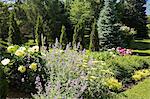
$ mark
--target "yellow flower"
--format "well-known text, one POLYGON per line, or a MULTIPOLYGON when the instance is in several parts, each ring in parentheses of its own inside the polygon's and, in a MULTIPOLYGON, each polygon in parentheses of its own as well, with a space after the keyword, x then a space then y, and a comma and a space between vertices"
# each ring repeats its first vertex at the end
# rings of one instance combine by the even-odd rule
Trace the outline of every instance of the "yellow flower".
POLYGON ((96 79, 98 77, 93 76, 90 76, 91 79, 96 79))
POLYGON ((24 57, 26 53, 22 50, 17 50, 15 53, 15 55, 20 57, 24 57))
POLYGON ((10 60, 11 59, 5 59, 0 62, 5 66, 5 65, 9 64, 10 60))
POLYGON ((15 46, 9 46, 7 49, 8 52, 10 53, 14 53, 17 49, 17 47, 15 46))
POLYGON ((95 76, 89 76, 89 80, 92 81, 96 80, 98 78, 95 76))
POLYGON ((31 55, 32 54, 39 51, 39 46, 34 46, 30 48, 29 47, 28 51, 31 55))
POLYGON ((86 64, 85 62, 82 66, 82 67, 87 68, 88 66, 87 62, 86 64))
POLYGON ((18 67, 18 71, 21 71, 19 72, 24 73, 26 71, 26 67, 22 65, 18 67))
POLYGON ((37 70, 37 63, 33 63, 28 67, 31 69, 35 71, 37 70))
POLYGON ((94 64, 100 63, 100 61, 92 61, 93 65, 94 64))

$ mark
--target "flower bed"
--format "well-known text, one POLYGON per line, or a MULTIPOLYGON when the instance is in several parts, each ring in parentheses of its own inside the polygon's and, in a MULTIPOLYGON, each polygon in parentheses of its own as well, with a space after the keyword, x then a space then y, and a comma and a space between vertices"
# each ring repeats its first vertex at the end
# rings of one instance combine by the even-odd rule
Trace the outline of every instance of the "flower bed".
POLYGON ((62 50, 57 47, 52 48, 48 51, 43 49, 40 52, 38 46, 27 47, 27 46, 22 47, 14 45, 16 46, 8 46, 6 53, 3 58, 2 56, 1 65, 3 74, 3 79, 8 82, 9 89, 8 94, 6 90, 6 92, 10 98, 25 97, 31 97, 31 92, 33 97, 36 99, 41 98, 46 98, 50 99, 57 98, 84 98, 88 99, 100 97, 98 98, 110 98, 120 92, 127 88, 132 84, 132 85, 141 80, 149 76, 149 68, 150 66, 149 57, 145 57, 135 56, 131 55, 133 51, 123 48, 114 48, 108 51, 101 52, 78 51, 67 47, 67 50, 62 50))

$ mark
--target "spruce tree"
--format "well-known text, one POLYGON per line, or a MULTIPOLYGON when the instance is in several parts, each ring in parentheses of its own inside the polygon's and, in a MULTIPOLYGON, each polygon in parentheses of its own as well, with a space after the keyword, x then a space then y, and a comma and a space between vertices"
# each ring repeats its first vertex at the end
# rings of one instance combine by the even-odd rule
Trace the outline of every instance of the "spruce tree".
POLYGON ((116 11, 115 8, 115 0, 105 0, 104 7, 100 13, 100 15, 97 23, 98 29, 99 45, 100 49, 102 50, 111 49, 109 48, 120 46, 120 40, 119 40, 120 38, 119 29, 116 24, 117 23, 117 19, 115 15, 116 14, 115 11, 116 11))

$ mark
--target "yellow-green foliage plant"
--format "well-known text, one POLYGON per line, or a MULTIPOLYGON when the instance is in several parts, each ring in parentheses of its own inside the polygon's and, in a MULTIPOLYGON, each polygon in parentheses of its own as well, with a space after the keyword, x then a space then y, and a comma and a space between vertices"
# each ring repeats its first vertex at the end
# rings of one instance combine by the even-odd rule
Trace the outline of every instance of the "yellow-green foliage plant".
POLYGON ((140 81, 140 80, 149 76, 150 76, 150 70, 148 69, 145 69, 141 70, 135 71, 133 75, 132 74, 132 79, 136 81, 140 81))

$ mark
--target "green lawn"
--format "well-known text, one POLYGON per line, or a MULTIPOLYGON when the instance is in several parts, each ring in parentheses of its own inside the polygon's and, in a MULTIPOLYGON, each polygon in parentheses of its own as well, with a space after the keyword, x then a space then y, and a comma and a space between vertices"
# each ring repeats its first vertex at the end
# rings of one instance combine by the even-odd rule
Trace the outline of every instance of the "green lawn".
POLYGON ((150 78, 149 78, 147 79, 146 79, 138 84, 138 85, 133 86, 132 88, 120 94, 120 96, 115 99, 150 99, 150 78))
POLYGON ((144 40, 135 40, 131 42, 129 47, 135 50, 150 50, 150 39, 146 39, 144 40))
POLYGON ((131 42, 129 47, 134 50, 133 51, 133 52, 141 56, 150 56, 150 39, 147 39, 143 40, 135 40, 131 42))
POLYGON ((133 50, 133 52, 140 53, 145 53, 150 54, 150 50, 133 50))

